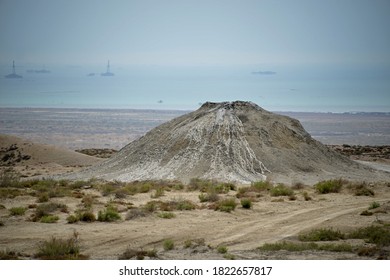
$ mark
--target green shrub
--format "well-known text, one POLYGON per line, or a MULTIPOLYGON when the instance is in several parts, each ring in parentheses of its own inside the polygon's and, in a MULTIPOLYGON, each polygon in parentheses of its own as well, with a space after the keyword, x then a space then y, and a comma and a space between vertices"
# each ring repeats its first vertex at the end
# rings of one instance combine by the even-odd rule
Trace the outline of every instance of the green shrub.
POLYGON ((283 184, 278 184, 278 185, 270 189, 270 192, 271 196, 290 196, 294 194, 294 192, 291 188, 287 187, 283 184))
POLYGON ((315 229, 305 234, 300 234, 299 236, 299 240, 302 241, 308 242, 309 241, 333 241, 341 239, 344 239, 345 236, 339 230, 327 229, 315 229))
POLYGON ((27 209, 24 207, 13 207, 9 209, 10 215, 13 216, 20 216, 24 215, 27 209))
POLYGON ((72 215, 68 216, 66 220, 67 220, 67 222, 71 224, 75 223, 79 221, 79 217, 75 215, 72 215))
POLYGON ((54 212, 59 210, 60 211, 66 213, 68 212, 67 206, 65 204, 53 203, 45 203, 37 206, 37 207, 35 210, 34 217, 33 215, 32 221, 37 222, 35 221, 40 221, 41 218, 45 216, 49 216, 54 212))
POLYGON ((390 244, 390 229, 385 227, 379 226, 369 226, 367 227, 361 228, 354 231, 348 235, 348 238, 360 239, 364 239, 366 242, 375 244, 379 246, 389 246, 390 244))
POLYGON ((203 193, 202 192, 199 196, 199 198, 200 202, 215 202, 219 200, 220 199, 219 195, 215 192, 210 192, 205 194, 203 193))
POLYGON ((48 202, 49 200, 49 196, 47 192, 43 192, 45 193, 41 193, 38 195, 37 202, 39 203, 48 202))
POLYGON ((5 171, 0 171, 0 188, 15 188, 20 187, 20 175, 14 171, 12 170, 3 170, 5 171))
POLYGON ((272 188, 272 184, 268 181, 258 181, 256 182, 252 182, 251 185, 252 190, 259 192, 269 190, 272 188))
POLYGON ((369 210, 379 208, 380 207, 380 203, 379 203, 375 201, 371 203, 369 207, 369 210))
POLYGON ((284 250, 294 252, 313 250, 321 251, 344 252, 353 252, 353 247, 348 244, 319 244, 312 242, 299 243, 293 242, 281 241, 283 242, 271 243, 266 243, 257 249, 264 251, 277 251, 284 250))
POLYGON ((174 213, 170 212, 161 212, 160 214, 159 212, 157 216, 161 218, 168 219, 170 219, 176 217, 176 215, 174 213))
POLYGON ((175 246, 174 243, 174 241, 170 239, 168 239, 163 242, 163 247, 165 251, 173 250, 175 246))
POLYGON ((316 184, 315 187, 317 192, 321 194, 334 193, 339 193, 343 185, 343 180, 339 179, 335 179, 337 180, 332 180, 322 181, 316 184))
POLYGON ((226 246, 218 246, 217 248, 217 252, 220 254, 226 254, 228 250, 226 246))
POLYGON ((235 260, 236 258, 233 254, 227 253, 223 255, 224 259, 231 260, 235 260))
POLYGON ((99 211, 98 214, 98 221, 105 222, 111 222, 122 219, 116 208, 111 206, 109 206, 103 211, 99 211))
POLYGON ((73 237, 66 240, 60 239, 53 237, 49 240, 44 242, 38 247, 38 251, 35 255, 36 258, 43 259, 61 260, 74 259, 86 259, 86 256, 80 254, 80 249, 78 244, 77 233, 75 233, 73 237))
POLYGON ((87 222, 92 222, 96 221, 96 217, 95 217, 94 213, 93 213, 90 211, 83 211, 78 214, 78 218, 80 221, 87 222))
POLYGON ((41 217, 40 222, 43 223, 56 223, 59 219, 59 217, 55 215, 49 215, 41 217))
POLYGON ((252 208, 252 201, 249 199, 241 199, 241 205, 244 209, 248 209, 252 208))
POLYGON ((162 196, 164 196, 164 188, 160 187, 162 188, 157 188, 155 191, 155 193, 151 195, 151 198, 158 198, 162 196))
POLYGON ((184 210, 194 210, 196 207, 196 205, 190 201, 188 200, 180 200, 176 202, 176 209, 181 211, 184 210))
POLYGON ((218 202, 216 206, 216 210, 222 211, 225 212, 230 212, 236 209, 237 204, 235 200, 236 199, 225 199, 223 200, 218 202))

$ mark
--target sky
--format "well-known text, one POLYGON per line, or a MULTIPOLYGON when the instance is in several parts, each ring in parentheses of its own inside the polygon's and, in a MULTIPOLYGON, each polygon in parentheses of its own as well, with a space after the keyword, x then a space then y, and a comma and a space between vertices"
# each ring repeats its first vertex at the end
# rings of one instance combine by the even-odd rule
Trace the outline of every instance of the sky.
POLYGON ((165 105, 187 108, 196 108, 200 103, 208 100, 219 101, 244 99, 263 104, 267 108, 279 110, 353 111, 357 110, 390 111, 390 0, 161 0, 0 0, 0 71, 2 76, 10 73, 13 59, 16 63, 18 74, 24 74, 23 84, 0 79, 0 106, 86 106, 91 99, 89 106, 150 106, 149 100, 161 107, 163 103, 157 101, 163 100, 165 105), (51 78, 61 72, 60 66, 73 75, 84 78, 90 72, 101 73, 104 69, 109 59, 116 79, 108 82, 59 80, 32 77, 26 70, 45 66, 53 72, 51 78), (276 75, 251 75, 251 71, 263 72, 272 71, 276 75), (107 99, 107 91, 112 96, 107 99), (72 96, 66 92, 77 93, 72 96), (98 93, 102 97, 97 101, 98 93))
POLYGON ((118 63, 140 65, 198 65, 293 64, 390 64, 390 0, 298 0, 294 1, 268 0, 114 0, 106 1, 88 0, 0 0, 0 62, 13 60, 35 63, 76 63, 85 64, 99 62, 108 58, 118 63))

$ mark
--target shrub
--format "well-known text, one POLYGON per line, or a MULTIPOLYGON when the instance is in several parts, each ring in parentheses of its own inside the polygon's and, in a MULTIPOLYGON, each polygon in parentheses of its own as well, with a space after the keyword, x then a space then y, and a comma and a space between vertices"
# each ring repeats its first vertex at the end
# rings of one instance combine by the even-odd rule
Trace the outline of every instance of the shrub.
POLYGON ((175 203, 176 205, 175 209, 176 208, 178 210, 194 210, 196 207, 196 205, 190 201, 188 200, 180 200, 175 203))
POLYGON ((174 213, 170 212, 162 212, 157 215, 157 216, 161 218, 168 219, 170 219, 176 217, 176 215, 174 213))
POLYGON ((90 211, 83 211, 78 214, 78 218, 80 221, 87 222, 92 222, 96 221, 96 217, 95 217, 94 213, 93 213, 90 211))
POLYGON ((14 208, 10 208, 9 211, 11 216, 20 216, 24 215, 27 209, 24 207, 12 207, 14 208))
POLYGON ((369 189, 367 184, 366 182, 362 182, 360 183, 352 183, 348 185, 348 188, 352 190, 356 196, 374 196, 375 194, 375 192, 371 189, 369 189))
POLYGON ((0 172, 0 188, 16 188, 20 186, 20 175, 14 171, 12 170, 6 170, 0 172))
POLYGON ((162 196, 164 196, 164 188, 160 187, 162 188, 157 188, 155 191, 155 193, 151 195, 151 198, 158 198, 162 196))
POLYGON ((259 192, 269 190, 272 188, 272 184, 268 181, 259 181, 255 182, 252 182, 251 184, 251 188, 254 190, 259 192))
POLYGON ((380 203, 379 203, 375 201, 371 203, 369 207, 369 210, 379 208, 380 207, 380 203))
POLYGON ((125 219, 128 220, 137 219, 135 218, 143 217, 147 216, 147 212, 144 210, 136 208, 132 209, 130 209, 126 214, 126 215, 125 219))
POLYGON ((134 259, 132 258, 134 258, 138 260, 143 260, 145 257, 146 256, 150 258, 157 258, 157 252, 155 249, 147 251, 143 250, 136 250, 129 248, 117 258, 120 260, 134 259))
POLYGON ((380 226, 369 226, 367 227, 361 228, 356 230, 348 235, 348 238, 364 239, 365 241, 369 243, 373 243, 379 246, 389 246, 390 244, 390 230, 387 228, 380 226))
POLYGON ((225 199, 217 203, 215 211, 216 210, 217 210, 225 212, 230 212, 236 209, 237 204, 235 200, 236 199, 225 199))
POLYGON ((306 200, 304 201, 307 201, 312 200, 312 199, 307 192, 303 192, 302 194, 304 199, 306 200))
POLYGON ((219 195, 215 192, 210 192, 205 194, 203 193, 202 192, 199 196, 199 198, 200 202, 215 202, 219 200, 220 199, 219 195))
POLYGON ((5 225, 3 221, 0 220, 0 226, 4 226, 5 225))
POLYGON ((41 193, 38 195, 37 202, 39 203, 48 202, 49 200, 49 196, 47 192, 43 192, 45 193, 41 193))
POLYGON ((174 241, 170 239, 168 239, 163 242, 163 247, 165 251, 173 250, 175 246, 174 243, 174 241))
POLYGON ((231 260, 235 260, 236 258, 233 254, 227 253, 223 255, 224 259, 231 260))
POLYGON ((220 254, 226 254, 228 250, 226 246, 218 246, 217 248, 217 252, 220 254))
POLYGON ((364 211, 360 213, 360 215, 365 216, 372 216, 373 214, 373 213, 367 210, 364 210, 364 211))
POLYGON ((74 259, 86 259, 86 256, 80 254, 80 249, 78 243, 77 233, 74 233, 74 236, 66 240, 60 239, 53 237, 49 240, 44 242, 38 247, 38 251, 35 255, 36 258, 43 259, 61 260, 74 259))
POLYGON ((316 250, 321 251, 344 252, 353 252, 353 247, 348 244, 319 244, 312 242, 299 243, 283 241, 284 242, 270 243, 266 243, 262 246, 257 249, 264 251, 277 251, 284 250, 293 252, 298 251, 316 250))
POLYGON ((341 179, 335 179, 337 180, 332 180, 322 181, 316 184, 315 187, 317 192, 321 194, 334 193, 338 193, 341 189, 343 185, 343 180, 341 179))
POLYGON ((56 223, 59 219, 59 217, 55 215, 49 215, 41 217, 40 222, 43 223, 56 223))
POLYGON ((109 206, 103 211, 99 211, 98 214, 98 221, 103 222, 111 222, 122 219, 116 208, 111 206, 109 206))
POLYGON ((290 188, 287 187, 283 184, 278 184, 278 185, 270 189, 270 192, 271 196, 290 196, 294 194, 294 191, 290 188))
POLYGON ((65 204, 53 203, 45 203, 37 206, 37 207, 35 210, 34 217, 33 215, 32 221, 37 222, 35 221, 40 221, 41 218, 45 216, 51 216, 49 215, 58 210, 59 210, 62 212, 67 213, 67 207, 65 204))
POLYGON ((299 240, 307 242, 308 241, 333 241, 341 239, 344 239, 345 236, 339 230, 327 229, 315 229, 305 234, 300 234, 299 236, 299 240))
POLYGON ((68 216, 66 220, 67 220, 67 222, 71 224, 75 223, 79 221, 79 217, 74 215, 69 215, 71 216, 68 216))
POLYGON ((244 209, 248 209, 252 208, 252 201, 249 199, 241 199, 241 205, 244 209))
POLYGON ((4 250, 0 250, 0 260, 19 260, 19 254, 13 251, 9 251, 8 249, 4 250))

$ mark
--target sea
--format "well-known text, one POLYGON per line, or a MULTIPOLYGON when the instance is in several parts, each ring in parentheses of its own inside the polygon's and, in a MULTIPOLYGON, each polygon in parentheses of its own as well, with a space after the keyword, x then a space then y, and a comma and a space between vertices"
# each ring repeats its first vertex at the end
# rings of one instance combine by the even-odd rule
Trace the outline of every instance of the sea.
POLYGON ((254 65, 229 67, 222 66, 204 67, 181 67, 177 66, 165 67, 153 65, 143 66, 110 65, 113 76, 102 76, 100 72, 105 72, 105 67, 78 65, 21 65, 16 68, 16 73, 24 77, 20 79, 7 79, 3 77, 13 71, 7 65, 0 65, 0 133, 19 136, 33 141, 60 146, 72 149, 93 148, 110 148, 119 149, 128 143, 140 137, 156 126, 173 118, 197 109, 205 101, 231 101, 240 100, 254 102, 264 109, 297 118, 313 137, 326 144, 379 145, 390 145, 390 71, 386 68, 369 68, 283 67, 275 65, 266 68, 254 65))

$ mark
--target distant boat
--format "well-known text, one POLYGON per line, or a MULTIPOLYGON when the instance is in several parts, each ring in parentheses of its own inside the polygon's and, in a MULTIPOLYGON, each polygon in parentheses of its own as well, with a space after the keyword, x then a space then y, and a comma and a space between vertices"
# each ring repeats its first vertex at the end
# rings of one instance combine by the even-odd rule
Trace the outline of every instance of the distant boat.
POLYGON ((5 78, 11 79, 24 78, 20 75, 17 75, 15 71, 15 64, 13 60, 13 70, 11 74, 5 76, 5 78))
POLYGON ((90 77, 95 76, 95 73, 90 73, 86 76, 90 77))
POLYGON ((107 66, 107 71, 105 73, 101 73, 101 76, 114 76, 114 73, 111 73, 110 70, 110 65, 109 60, 107 66))

